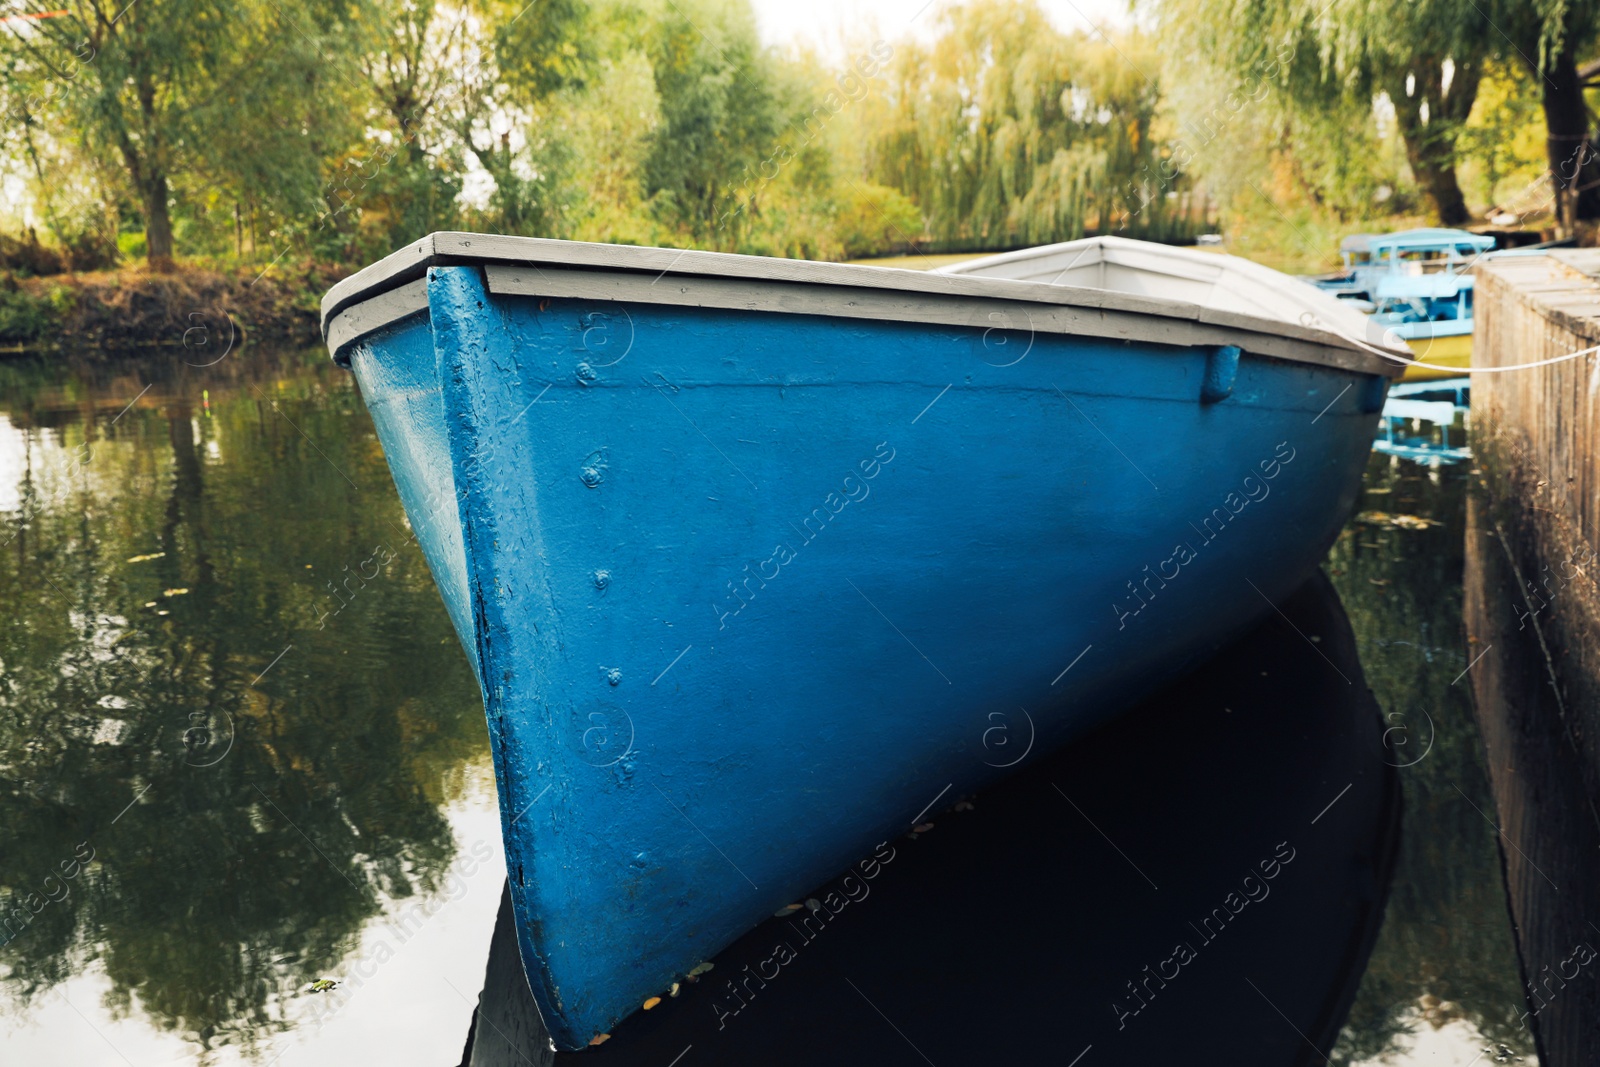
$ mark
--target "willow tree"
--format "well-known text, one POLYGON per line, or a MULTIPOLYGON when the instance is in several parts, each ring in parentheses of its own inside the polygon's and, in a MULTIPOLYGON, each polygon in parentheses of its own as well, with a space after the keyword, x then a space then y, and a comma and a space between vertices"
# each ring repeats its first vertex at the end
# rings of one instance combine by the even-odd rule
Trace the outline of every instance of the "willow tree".
POLYGON ((872 179, 902 191, 922 207, 931 236, 946 247, 1038 243, 1078 237, 1088 229, 1129 229, 1157 236, 1173 223, 1168 195, 1183 178, 1165 166, 1166 147, 1157 130, 1160 95, 1155 55, 1135 38, 1113 45, 1059 32, 1035 4, 1018 0, 985 0, 945 10, 941 35, 929 45, 912 40, 900 42, 868 151, 872 179))
POLYGON ((1458 225, 1470 217, 1456 175, 1458 137, 1474 103, 1485 60, 1501 42, 1483 5, 1468 0, 1235 0, 1156 0, 1164 36, 1183 43, 1188 54, 1206 56, 1232 70, 1241 81, 1257 81, 1264 70, 1274 74, 1264 82, 1292 111, 1319 115, 1354 102, 1368 108, 1380 93, 1390 99, 1412 172, 1443 224, 1458 225))
POLYGON ((1557 228, 1568 235, 1577 219, 1600 219, 1600 158, 1596 154, 1591 131, 1592 117, 1584 97, 1585 80, 1579 69, 1582 60, 1591 54, 1600 35, 1600 0, 1501 0, 1492 11, 1498 38, 1538 81, 1546 127, 1548 165, 1555 198, 1557 228))

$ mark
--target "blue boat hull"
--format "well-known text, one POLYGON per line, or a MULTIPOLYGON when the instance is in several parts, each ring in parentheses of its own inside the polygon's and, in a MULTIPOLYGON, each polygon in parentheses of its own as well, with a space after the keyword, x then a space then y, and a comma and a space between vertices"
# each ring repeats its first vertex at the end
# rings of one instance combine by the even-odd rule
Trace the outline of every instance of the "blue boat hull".
POLYGON ((763 918, 1014 765, 1083 732, 1206 656, 1294 589, 1318 563, 1353 506, 1386 381, 1374 374, 1244 355, 1221 400, 1214 379, 1232 372, 1217 350, 809 315, 491 295, 473 267, 431 267, 426 310, 367 337, 348 351, 411 521, 482 684, 498 779, 512 895, 524 965, 549 1030, 561 1048, 581 1048, 763 918))

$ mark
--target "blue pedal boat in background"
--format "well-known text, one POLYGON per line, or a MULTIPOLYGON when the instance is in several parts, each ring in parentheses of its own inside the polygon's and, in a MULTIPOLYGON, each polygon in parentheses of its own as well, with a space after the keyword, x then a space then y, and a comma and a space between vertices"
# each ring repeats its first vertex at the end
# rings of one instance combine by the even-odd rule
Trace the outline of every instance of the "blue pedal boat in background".
POLYGON ((1373 320, 1408 345, 1425 366, 1413 366, 1404 376, 1411 382, 1458 377, 1470 369, 1473 328, 1473 264, 1490 253, 1496 238, 1448 228, 1420 228, 1385 234, 1359 234, 1346 237, 1339 246, 1345 273, 1316 283, 1373 315, 1373 320))
MULTIPOLYGON (((982 262, 945 274, 684 251, 441 232, 339 283, 322 304, 331 354, 355 373, 413 528, 482 687, 497 777, 512 900, 524 970, 554 1042, 568 1050, 588 1045, 750 928, 962 796, 1102 721, 1218 649, 1306 579, 1352 510, 1387 384, 1408 357, 1332 325, 1347 309, 1308 287, 1287 305, 1268 277, 1205 254, 1098 239, 1073 252, 1104 266, 1095 287, 987 276, 982 262)), ((835 891, 817 903, 832 910, 849 903, 835 891)))

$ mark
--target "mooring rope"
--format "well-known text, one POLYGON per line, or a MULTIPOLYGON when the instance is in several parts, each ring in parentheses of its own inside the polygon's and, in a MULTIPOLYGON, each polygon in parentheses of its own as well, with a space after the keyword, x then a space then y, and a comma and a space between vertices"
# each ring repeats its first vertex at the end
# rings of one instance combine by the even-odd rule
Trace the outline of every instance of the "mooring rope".
POLYGON ((1451 366, 1404 358, 1391 350, 1379 347, 1347 334, 1335 327, 1327 326, 1317 319, 1317 324, 1328 331, 1354 345, 1380 357, 1407 367, 1416 367, 1446 371, 1458 374, 1496 373, 1532 369, 1568 361, 1600 352, 1600 345, 1529 363, 1512 365, 1483 367, 1472 365, 1465 367, 1451 366))

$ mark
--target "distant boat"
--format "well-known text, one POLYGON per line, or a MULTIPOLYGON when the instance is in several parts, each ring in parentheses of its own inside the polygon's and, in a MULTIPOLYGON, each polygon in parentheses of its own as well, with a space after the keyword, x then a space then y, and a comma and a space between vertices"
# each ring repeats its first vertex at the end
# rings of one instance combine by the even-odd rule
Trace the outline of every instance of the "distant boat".
POLYGON ((1376 323, 1407 343, 1418 360, 1435 366, 1408 368, 1404 380, 1417 381, 1457 377, 1470 370, 1474 278, 1469 270, 1473 262, 1494 248, 1496 239, 1457 229, 1421 228, 1386 234, 1359 234, 1343 239, 1340 250, 1346 273, 1318 282, 1325 288, 1370 310, 1376 323))
POLYGON ((1084 246, 1106 265, 1097 289, 982 276, 982 263, 951 274, 441 232, 338 284, 323 301, 323 327, 333 358, 355 371, 408 515, 484 691, 521 959, 549 1033, 562 1049, 585 1047, 750 928, 964 794, 1102 721, 1204 658, 1307 578, 1353 508, 1386 386, 1405 356, 1345 335, 1335 298, 1306 289, 1304 312, 1275 313, 1277 277, 1242 270, 1204 299, 1163 266, 1197 253, 1143 246, 1149 270, 1122 269, 1123 242, 1084 246))

